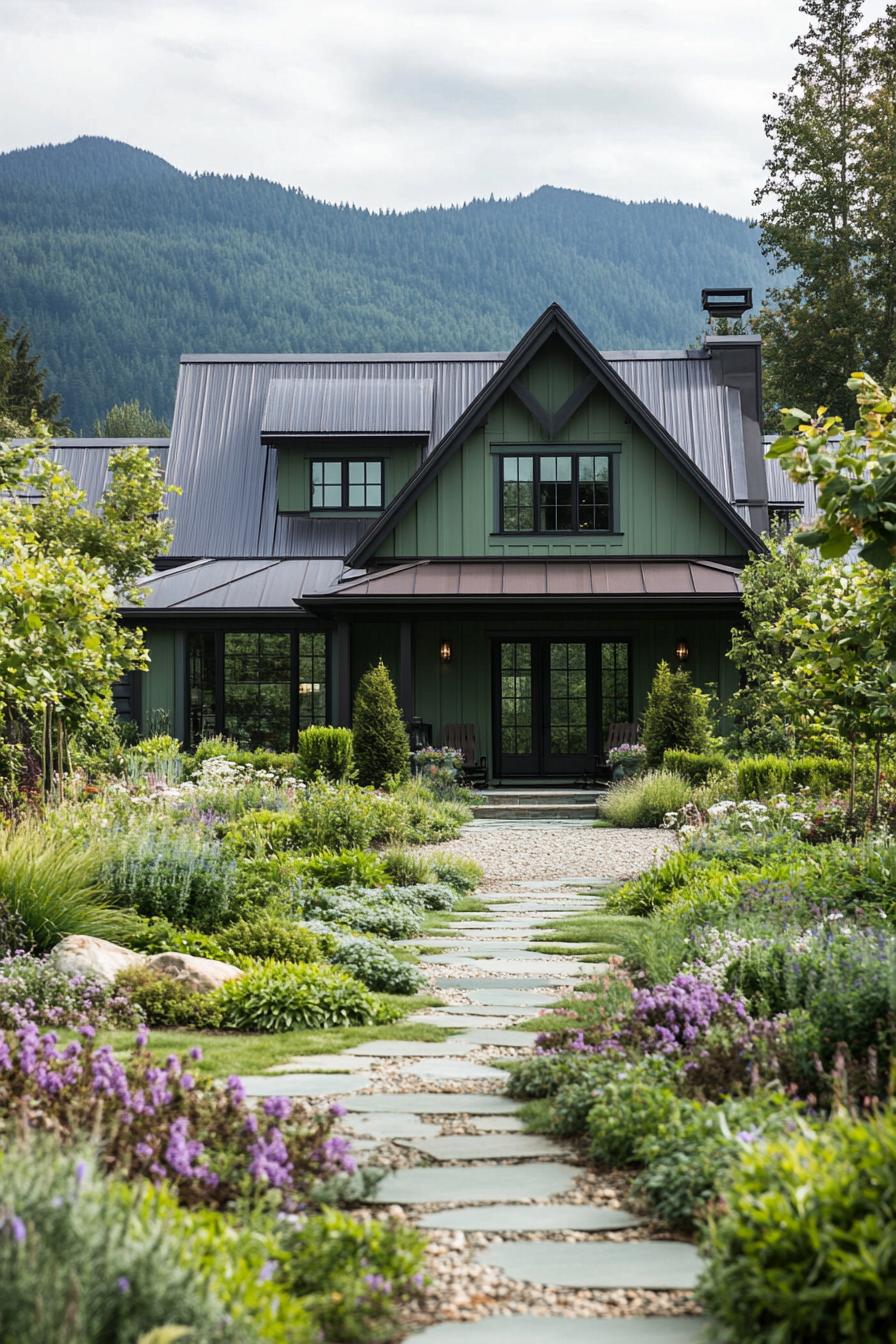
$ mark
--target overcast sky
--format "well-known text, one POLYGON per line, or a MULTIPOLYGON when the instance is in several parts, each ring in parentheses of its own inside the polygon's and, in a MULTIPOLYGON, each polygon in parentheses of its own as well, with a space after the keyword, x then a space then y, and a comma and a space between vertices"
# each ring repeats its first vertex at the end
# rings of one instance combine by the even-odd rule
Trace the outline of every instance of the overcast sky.
MULTIPOLYGON (((84 133, 117 138, 157 153, 182 169, 264 175, 324 199, 399 208, 526 193, 545 183, 630 199, 675 198, 745 215, 765 157, 762 114, 771 109, 771 93, 787 84, 794 57, 789 45, 803 23, 796 0, 0 0, 0 149, 67 140, 84 133)), ((868 0, 868 16, 881 12, 884 0, 868 0)))

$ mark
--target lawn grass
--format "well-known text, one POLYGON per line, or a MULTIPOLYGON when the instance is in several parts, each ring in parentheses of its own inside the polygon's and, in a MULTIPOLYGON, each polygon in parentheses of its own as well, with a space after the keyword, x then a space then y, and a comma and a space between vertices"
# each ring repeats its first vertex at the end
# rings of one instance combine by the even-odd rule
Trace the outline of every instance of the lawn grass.
MULTIPOLYGON (((399 1022, 385 1025, 305 1030, 266 1034, 262 1033, 212 1032, 189 1028, 150 1030, 149 1048, 154 1057, 162 1064, 169 1054, 184 1054, 194 1046, 201 1046, 203 1058, 190 1066, 193 1072, 214 1077, 226 1077, 232 1074, 256 1074, 301 1055, 338 1052, 370 1040, 412 1040, 440 1042, 455 1034, 455 1029, 419 1024, 399 1022)), ((100 1029, 97 1033, 97 1043, 108 1044, 114 1051, 127 1054, 133 1045, 135 1034, 133 1030, 100 1029)), ((377 995, 381 1001, 399 1004, 405 1012, 441 1005, 442 1001, 434 996, 405 996, 377 995)), ((60 1032, 60 1040, 76 1036, 74 1032, 60 1032)))

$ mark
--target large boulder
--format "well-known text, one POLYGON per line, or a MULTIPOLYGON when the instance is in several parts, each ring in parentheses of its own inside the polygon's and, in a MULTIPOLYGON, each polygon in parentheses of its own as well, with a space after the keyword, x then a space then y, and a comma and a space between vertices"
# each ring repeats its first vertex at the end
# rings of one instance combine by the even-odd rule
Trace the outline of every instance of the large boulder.
POLYGON ((144 963, 145 959, 142 954, 120 946, 101 938, 84 935, 69 935, 61 940, 52 950, 50 958, 58 968, 68 974, 84 976, 111 986, 118 973, 144 963))
POLYGON ((242 971, 231 964, 211 959, 175 952, 164 952, 147 958, 147 965, 154 971, 165 975, 186 985, 192 992, 205 993, 211 992, 219 988, 226 982, 242 975, 242 971))

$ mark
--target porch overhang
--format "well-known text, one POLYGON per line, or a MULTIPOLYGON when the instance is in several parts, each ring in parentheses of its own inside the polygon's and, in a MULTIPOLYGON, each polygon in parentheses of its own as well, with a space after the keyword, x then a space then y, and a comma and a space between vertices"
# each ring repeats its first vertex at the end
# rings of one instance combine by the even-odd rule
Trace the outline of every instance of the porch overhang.
POLYGON ((350 578, 324 591, 301 593, 293 600, 304 608, 384 605, 395 606, 443 604, 469 605, 547 602, 554 603, 636 603, 643 605, 674 603, 738 606, 743 593, 739 569, 713 561, 688 559, 642 560, 555 560, 443 561, 422 560, 350 578))

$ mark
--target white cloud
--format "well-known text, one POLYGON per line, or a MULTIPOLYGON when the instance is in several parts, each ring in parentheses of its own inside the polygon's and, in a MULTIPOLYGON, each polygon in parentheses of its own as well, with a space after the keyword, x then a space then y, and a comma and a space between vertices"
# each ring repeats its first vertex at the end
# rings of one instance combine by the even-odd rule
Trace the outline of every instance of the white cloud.
MULTIPOLYGON (((474 196, 523 194, 546 182, 624 198, 679 198, 746 215, 765 155, 761 116, 771 108, 771 92, 786 85, 794 60, 789 44, 803 23, 795 0, 554 0, 550 5, 523 0, 238 0, 0 0, 0 74, 5 92, 0 150, 93 134, 108 135, 156 152, 183 169, 265 175, 325 199, 396 208, 464 201, 474 196)), ((869 0, 868 14, 880 11, 884 0, 869 0)))

